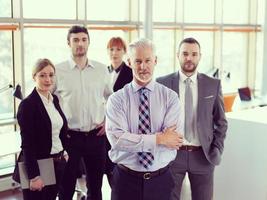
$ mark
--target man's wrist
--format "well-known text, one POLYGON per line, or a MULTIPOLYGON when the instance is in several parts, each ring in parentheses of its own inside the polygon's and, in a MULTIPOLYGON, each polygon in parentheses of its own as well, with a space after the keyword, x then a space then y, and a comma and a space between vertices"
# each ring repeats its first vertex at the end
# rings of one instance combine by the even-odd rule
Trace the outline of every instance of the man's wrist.
POLYGON ((162 139, 163 135, 162 132, 157 132, 156 135, 156 143, 157 145, 162 144, 162 139))

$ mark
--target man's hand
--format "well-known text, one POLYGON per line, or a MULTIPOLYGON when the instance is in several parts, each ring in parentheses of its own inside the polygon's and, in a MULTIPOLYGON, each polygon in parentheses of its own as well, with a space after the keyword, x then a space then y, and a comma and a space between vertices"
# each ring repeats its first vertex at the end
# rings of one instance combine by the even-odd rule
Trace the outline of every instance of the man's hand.
POLYGON ((100 129, 97 134, 97 136, 102 136, 106 134, 105 129, 105 119, 104 121, 96 126, 96 129, 100 128, 100 129))
POLYGON ((172 126, 170 127, 165 129, 163 133, 161 134, 157 134, 156 139, 156 143, 159 144, 163 145, 169 148, 176 149, 178 150, 182 145, 183 143, 183 136, 179 133, 176 132, 176 126, 172 126))

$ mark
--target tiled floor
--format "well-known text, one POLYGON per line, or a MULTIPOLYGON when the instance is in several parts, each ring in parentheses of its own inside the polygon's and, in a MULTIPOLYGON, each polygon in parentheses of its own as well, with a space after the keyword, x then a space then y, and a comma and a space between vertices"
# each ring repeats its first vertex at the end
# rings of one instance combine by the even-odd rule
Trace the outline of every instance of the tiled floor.
POLYGON ((21 200, 23 199, 22 196, 21 192, 17 189, 16 190, 1 192, 0 193, 0 200, 21 200))

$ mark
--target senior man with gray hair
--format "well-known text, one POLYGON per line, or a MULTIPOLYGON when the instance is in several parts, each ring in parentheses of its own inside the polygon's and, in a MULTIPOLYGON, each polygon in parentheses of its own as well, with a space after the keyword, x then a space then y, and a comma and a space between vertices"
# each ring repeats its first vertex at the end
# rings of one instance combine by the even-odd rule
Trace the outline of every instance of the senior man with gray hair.
POLYGON ((147 39, 139 39, 129 44, 129 57, 128 61, 133 73, 133 81, 109 97, 107 105, 106 122, 106 133, 111 145, 111 149, 109 155, 112 161, 117 164, 114 170, 114 184, 112 188, 111 200, 168 200, 174 184, 169 169, 170 163, 176 158, 176 152, 183 143, 183 139, 181 132, 184 123, 181 113, 181 107, 179 99, 176 93, 170 89, 152 80, 154 68, 157 63, 157 58, 155 54, 155 48, 152 42, 147 39))

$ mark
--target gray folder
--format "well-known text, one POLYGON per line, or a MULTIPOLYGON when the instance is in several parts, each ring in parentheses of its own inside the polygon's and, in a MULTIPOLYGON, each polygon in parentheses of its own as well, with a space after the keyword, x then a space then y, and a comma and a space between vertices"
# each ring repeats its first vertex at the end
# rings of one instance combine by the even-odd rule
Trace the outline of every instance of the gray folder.
MULTIPOLYGON (((48 159, 43 159, 37 160, 39 168, 40 173, 40 177, 41 177, 43 181, 45 186, 47 185, 51 185, 56 184, 56 182, 54 166, 53 158, 46 158, 48 159)), ((30 181, 29 182, 28 176, 26 171, 24 162, 19 162, 18 164, 20 177, 21 187, 23 189, 28 189, 30 181)))

